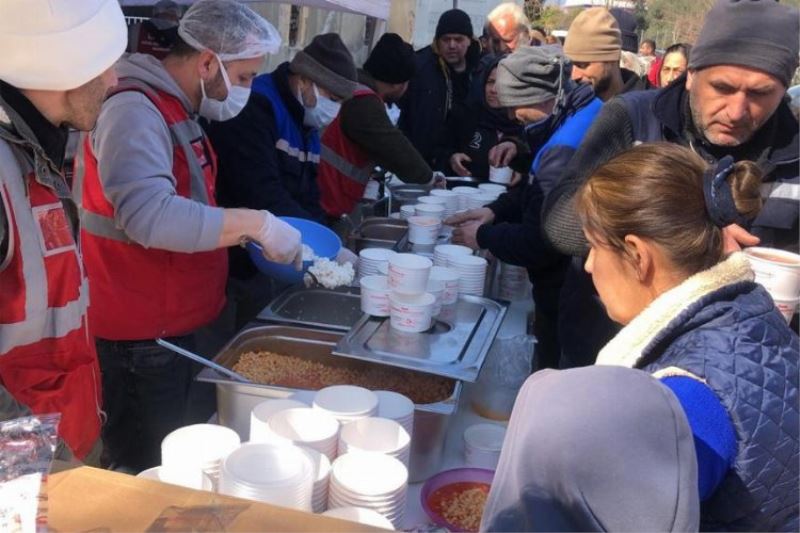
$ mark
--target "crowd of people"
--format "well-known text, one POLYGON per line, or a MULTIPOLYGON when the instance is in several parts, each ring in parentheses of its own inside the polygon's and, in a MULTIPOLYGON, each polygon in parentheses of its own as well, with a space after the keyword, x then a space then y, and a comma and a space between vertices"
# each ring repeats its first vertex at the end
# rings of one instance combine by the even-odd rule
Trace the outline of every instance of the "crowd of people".
MULTIPOLYGON (((273 72, 262 73, 263 60, 280 49, 280 35, 269 21, 235 0, 197 0, 185 12, 168 0, 159 1, 152 19, 128 30, 117 0, 0 3, 0 270, 0 421, 34 413, 61 413, 59 455, 133 473, 158 463, 162 437, 183 424, 207 420, 213 411, 213 391, 195 386, 190 362, 155 343, 160 337, 208 356, 261 310, 281 287, 256 270, 239 244, 254 240, 269 260, 300 266, 302 235, 279 216, 308 218, 342 231, 342 219, 357 209, 377 166, 408 183, 442 188, 445 175, 487 180, 491 166, 514 170, 509 190, 489 205, 450 216, 454 241, 528 270, 535 304, 536 370, 522 387, 482 524, 487 530, 675 530, 702 529, 797 530, 798 520, 798 340, 738 250, 755 244, 797 251, 800 201, 798 123, 785 95, 798 66, 798 11, 772 0, 716 0, 694 45, 678 42, 657 56, 656 42, 639 40, 632 14, 620 9, 586 8, 574 19, 563 42, 533 26, 516 3, 502 3, 491 12, 479 37, 466 13, 455 8, 441 14, 432 44, 416 51, 397 34, 383 34, 360 69, 337 33, 319 35, 273 72), (82 131, 71 183, 65 179, 68 129, 82 131)), ((336 260, 354 260, 345 248, 336 260)))

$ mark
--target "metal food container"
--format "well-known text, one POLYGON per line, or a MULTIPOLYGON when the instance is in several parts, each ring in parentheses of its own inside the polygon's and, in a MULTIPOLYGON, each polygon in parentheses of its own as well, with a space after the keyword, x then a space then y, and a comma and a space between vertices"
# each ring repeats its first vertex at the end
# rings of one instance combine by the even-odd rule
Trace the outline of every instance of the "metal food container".
POLYGON ((383 217, 371 217, 363 221, 348 237, 348 247, 356 253, 365 248, 384 248, 396 250, 405 245, 407 238, 408 226, 406 220, 395 219, 383 217))
POLYGON ((345 332, 349 330, 362 316, 360 297, 360 289, 356 287, 341 287, 334 289, 328 289, 320 287, 307 288, 299 284, 288 288, 278 296, 264 309, 257 315, 256 319, 267 322, 303 326, 320 329, 332 329, 345 332))
POLYGON ((391 201, 391 211, 398 211, 401 205, 412 205, 418 203, 418 198, 429 194, 432 188, 431 186, 419 184, 406 184, 402 185, 389 186, 391 201))
MULTIPOLYGON (((268 351, 348 368, 361 368, 379 366, 387 368, 383 365, 331 355, 342 334, 338 332, 279 325, 263 325, 255 324, 238 333, 213 360, 217 363, 231 369, 236 364, 242 354, 251 351, 268 351)), ((449 398, 436 403, 415 405, 414 421, 409 472, 411 482, 422 481, 436 473, 440 467, 448 424, 457 407, 462 385, 459 380, 452 380, 453 390, 449 398)), ((286 397, 299 390, 275 385, 245 384, 232 380, 206 367, 198 376, 197 380, 216 383, 219 423, 236 430, 244 442, 249 439, 250 414, 254 406, 266 399, 286 397)))

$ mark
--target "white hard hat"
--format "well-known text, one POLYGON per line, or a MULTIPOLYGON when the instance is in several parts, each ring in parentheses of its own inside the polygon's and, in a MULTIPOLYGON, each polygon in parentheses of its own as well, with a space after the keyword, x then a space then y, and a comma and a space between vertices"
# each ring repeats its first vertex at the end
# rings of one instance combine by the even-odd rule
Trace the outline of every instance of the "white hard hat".
POLYGON ((17 88, 60 91, 74 89, 94 79, 114 64, 121 56, 127 46, 127 28, 118 0, 0 0, 0 79, 17 88))

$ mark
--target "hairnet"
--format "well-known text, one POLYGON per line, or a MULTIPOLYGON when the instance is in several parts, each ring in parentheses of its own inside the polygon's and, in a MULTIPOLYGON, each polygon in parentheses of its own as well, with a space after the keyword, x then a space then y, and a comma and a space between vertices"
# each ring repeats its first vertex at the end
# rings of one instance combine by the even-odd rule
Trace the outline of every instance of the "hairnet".
POLYGON ((281 41, 278 31, 265 19, 248 7, 234 0, 199 0, 188 9, 180 21, 178 34, 187 44, 198 50, 212 50, 224 61, 254 58, 278 51, 281 41))

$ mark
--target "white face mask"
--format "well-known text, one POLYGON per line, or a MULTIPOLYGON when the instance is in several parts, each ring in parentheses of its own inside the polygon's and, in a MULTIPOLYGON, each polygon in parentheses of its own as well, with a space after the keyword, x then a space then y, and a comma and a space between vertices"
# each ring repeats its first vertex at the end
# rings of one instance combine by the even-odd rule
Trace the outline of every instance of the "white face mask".
POLYGON ((341 105, 324 96, 319 93, 317 86, 313 83, 313 89, 317 104, 313 107, 307 107, 300 96, 299 100, 303 105, 305 110, 303 123, 308 127, 321 129, 328 125, 335 119, 339 112, 341 105))
POLYGON ((200 115, 210 120, 219 121, 223 121, 231 119, 240 113, 245 106, 249 98, 251 90, 249 88, 232 85, 230 81, 225 67, 219 57, 215 55, 219 63, 223 78, 227 91, 227 97, 222 101, 208 97, 206 94, 203 81, 201 78, 201 89, 202 97, 199 110, 200 115))

